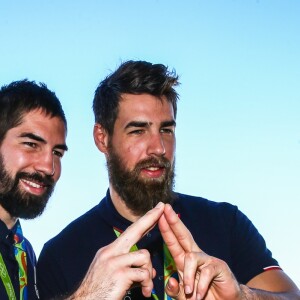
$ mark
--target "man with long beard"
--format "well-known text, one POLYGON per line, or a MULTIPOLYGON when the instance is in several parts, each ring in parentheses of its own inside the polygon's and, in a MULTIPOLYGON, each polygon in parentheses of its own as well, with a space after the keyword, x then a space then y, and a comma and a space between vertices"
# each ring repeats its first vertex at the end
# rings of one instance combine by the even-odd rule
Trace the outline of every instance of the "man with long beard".
MULTIPOLYGON (((151 295, 152 299, 203 299, 212 300, 228 299, 232 300, 251 299, 299 299, 299 290, 288 276, 282 271, 266 246, 265 242, 253 225, 236 207, 226 203, 217 203, 198 197, 194 197, 173 192, 175 155, 175 133, 177 105, 177 94, 173 88, 178 84, 176 75, 168 71, 165 66, 141 61, 127 61, 101 82, 96 91, 93 106, 95 115, 94 138, 97 147, 106 157, 109 176, 109 189, 105 197, 99 204, 65 228, 61 233, 45 244, 38 262, 38 276, 42 298, 50 299, 70 293, 81 283, 96 252, 102 260, 106 259, 109 251, 97 252, 99 248, 124 238, 123 233, 132 223, 141 226, 143 215, 160 202, 165 203, 163 213, 158 220, 158 226, 153 226, 133 247, 128 240, 132 253, 144 248, 150 253, 153 266, 156 274, 151 295)), ((96 299, 123 300, 143 299, 150 294, 144 292, 143 283, 139 284, 137 279, 127 290, 123 290, 123 296, 112 296, 111 292, 119 288, 119 282, 102 278, 102 287, 94 297, 82 297, 82 299, 96 299)), ((116 268, 116 261, 110 265, 112 269, 107 274, 108 279, 117 274, 118 279, 127 277, 121 270, 116 268)), ((126 265, 134 270, 138 266, 129 260, 126 265)), ((125 257, 117 256, 119 262, 126 264, 125 257)))

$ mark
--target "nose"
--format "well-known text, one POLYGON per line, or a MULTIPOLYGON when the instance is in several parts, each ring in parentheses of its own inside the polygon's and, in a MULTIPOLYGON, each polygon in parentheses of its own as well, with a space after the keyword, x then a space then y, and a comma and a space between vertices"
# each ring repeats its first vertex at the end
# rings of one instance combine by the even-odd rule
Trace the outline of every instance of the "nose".
POLYGON ((54 176, 55 172, 55 165, 53 153, 52 152, 48 154, 41 154, 37 159, 35 167, 36 171, 44 174, 50 176, 54 176))
POLYGON ((160 156, 164 156, 166 152, 166 151, 163 139, 161 135, 159 134, 153 134, 149 140, 148 149, 147 148, 147 153, 149 156, 153 155, 160 156))

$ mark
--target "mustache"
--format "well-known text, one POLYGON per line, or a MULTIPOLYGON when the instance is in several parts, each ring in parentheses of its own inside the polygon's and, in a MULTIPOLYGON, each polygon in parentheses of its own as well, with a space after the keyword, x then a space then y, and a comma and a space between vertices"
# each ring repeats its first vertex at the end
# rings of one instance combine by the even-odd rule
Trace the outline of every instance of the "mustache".
POLYGON ((146 159, 145 159, 141 161, 136 164, 135 169, 137 171, 141 171, 141 169, 152 167, 166 168, 167 169, 171 168, 171 164, 169 160, 164 157, 157 158, 153 157, 150 158, 146 159))
POLYGON ((52 177, 48 175, 43 176, 39 173, 35 172, 36 173, 19 172, 16 176, 16 182, 20 181, 19 180, 19 179, 23 179, 35 181, 39 183, 49 187, 53 187, 54 185, 54 181, 52 177))

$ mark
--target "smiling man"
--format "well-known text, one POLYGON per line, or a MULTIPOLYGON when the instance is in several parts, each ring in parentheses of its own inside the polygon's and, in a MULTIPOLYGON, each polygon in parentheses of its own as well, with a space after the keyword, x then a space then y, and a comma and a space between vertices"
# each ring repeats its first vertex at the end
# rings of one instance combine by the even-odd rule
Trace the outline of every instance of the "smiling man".
POLYGON ((36 299, 35 265, 36 261, 33 249, 28 240, 23 236, 19 218, 32 219, 42 214, 55 185, 61 174, 61 159, 67 148, 65 141, 67 128, 65 116, 59 101, 53 92, 49 91, 45 85, 23 80, 2 87, 0 91, 0 266, 1 272, 0 299, 36 299))
POLYGON ((217 203, 198 197, 173 192, 174 180, 175 150, 175 131, 178 93, 173 88, 178 84, 176 75, 160 64, 153 64, 142 61, 127 61, 101 82, 96 91, 93 106, 95 115, 94 138, 96 146, 106 156, 109 179, 109 188, 106 195, 99 204, 65 228, 61 233, 45 244, 38 261, 38 276, 42 298, 49 299, 56 298, 74 291, 83 279, 96 253, 100 260, 108 262, 107 276, 101 277, 97 288, 89 285, 95 292, 94 297, 82 297, 82 299, 139 300, 151 295, 153 299, 172 299, 185 300, 208 299, 212 300, 271 299, 299 299, 299 291, 290 278, 283 272, 267 247, 264 240, 247 217, 234 206, 227 203, 217 203), (127 240, 121 235, 131 224, 141 226, 144 215, 160 202, 166 203, 164 209, 158 220, 158 226, 151 226, 146 235, 137 236, 135 245, 127 241, 127 250, 131 247, 132 255, 139 249, 145 249, 149 252, 156 275, 151 293, 145 293, 144 282, 135 277, 131 285, 120 287, 120 279, 124 279, 139 266, 109 247, 104 253, 97 250, 111 243, 116 244, 120 235, 123 242, 127 240), (116 255, 114 262, 107 260, 108 250, 111 255, 116 255), (126 273, 119 267, 123 263, 126 268, 126 273), (121 289, 117 296, 111 293, 121 289))

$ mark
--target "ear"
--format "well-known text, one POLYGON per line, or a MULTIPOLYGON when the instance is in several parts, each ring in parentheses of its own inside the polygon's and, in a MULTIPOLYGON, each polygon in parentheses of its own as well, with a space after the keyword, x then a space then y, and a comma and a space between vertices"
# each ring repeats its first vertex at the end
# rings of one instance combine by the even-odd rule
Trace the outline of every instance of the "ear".
POLYGON ((94 141, 97 147, 102 153, 107 154, 108 142, 108 135, 106 131, 100 124, 96 123, 94 126, 93 134, 94 138, 94 141))

